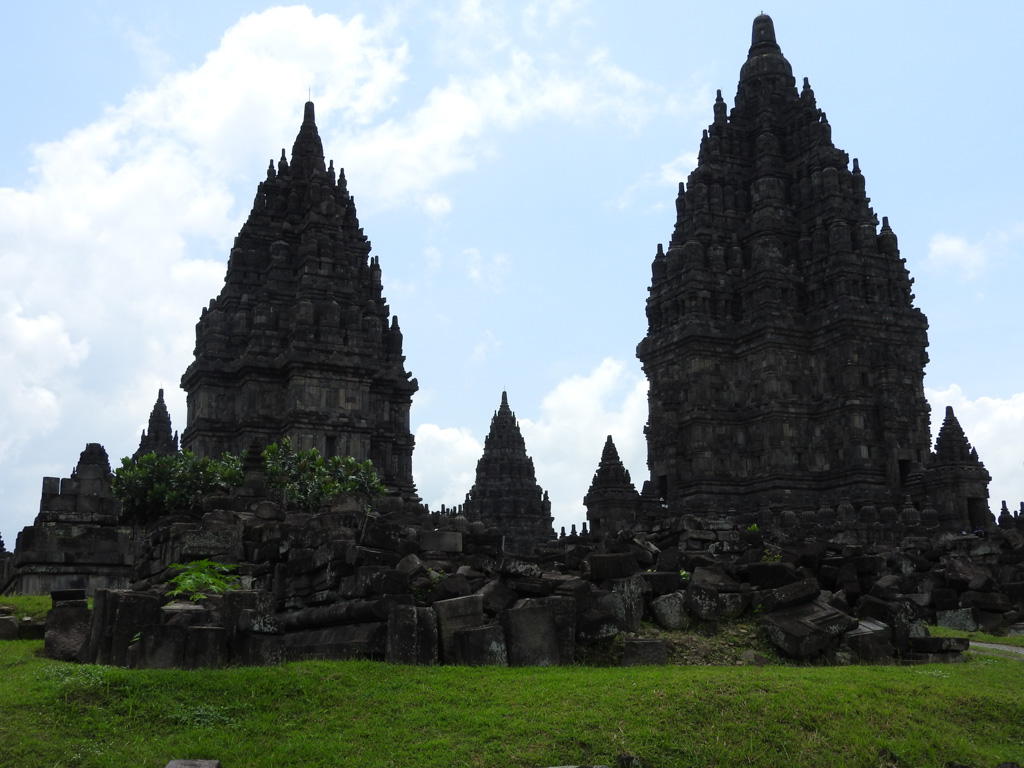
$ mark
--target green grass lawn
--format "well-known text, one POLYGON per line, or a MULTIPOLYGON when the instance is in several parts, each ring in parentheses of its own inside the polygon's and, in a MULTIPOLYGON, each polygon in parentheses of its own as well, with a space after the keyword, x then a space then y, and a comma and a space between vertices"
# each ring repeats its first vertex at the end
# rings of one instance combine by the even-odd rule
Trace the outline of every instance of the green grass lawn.
POLYGON ((17 619, 30 618, 43 620, 50 609, 52 601, 50 595, 0 595, 0 606, 10 606, 13 610, 13 614, 17 619))
POLYGON ((172 758, 217 758, 228 768, 303 766, 545 766, 615 762, 616 755, 629 751, 654 768, 674 766, 880 766, 879 750, 886 747, 901 758, 900 766, 940 766, 948 759, 986 768, 1007 760, 1024 761, 1024 661, 980 658, 963 664, 910 667, 795 667, 525 668, 401 667, 369 662, 302 662, 275 668, 241 668, 212 671, 139 671, 55 662, 40 657, 40 641, 0 642, 0 764, 11 768, 85 766, 161 768, 172 758))
POLYGON ((931 626, 928 628, 931 635, 939 637, 950 637, 967 638, 973 641, 1015 646, 1018 647, 1024 647, 1024 636, 1001 636, 993 635, 981 632, 970 632, 943 627, 935 626, 931 626))

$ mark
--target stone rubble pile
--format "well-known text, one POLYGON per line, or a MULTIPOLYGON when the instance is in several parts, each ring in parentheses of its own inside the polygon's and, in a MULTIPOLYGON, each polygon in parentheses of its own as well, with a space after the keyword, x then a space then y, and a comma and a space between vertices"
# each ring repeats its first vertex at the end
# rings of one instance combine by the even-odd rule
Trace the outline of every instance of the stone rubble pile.
POLYGON ((803 537, 800 527, 758 529, 727 519, 683 518, 648 532, 622 531, 612 537, 564 536, 524 557, 503 552, 501 535, 459 517, 425 513, 422 508, 396 501, 368 514, 353 499, 315 514, 285 513, 274 502, 260 501, 243 512, 228 498, 211 500, 202 519, 166 519, 149 532, 130 590, 98 590, 91 613, 85 606, 83 593, 55 592, 46 637, 48 653, 57 658, 148 668, 278 664, 284 660, 365 658, 405 664, 554 665, 574 663, 577 644, 603 643, 623 634, 623 664, 662 664, 668 662, 669 644, 633 637, 646 619, 669 631, 755 614, 770 641, 786 656, 798 659, 917 663, 960 660, 968 641, 928 637, 927 624, 990 632, 1020 623, 1024 609, 1024 536, 1017 530, 992 528, 985 536, 950 534, 872 545, 844 543, 850 536, 837 527, 831 539, 803 537), (237 565, 242 589, 196 601, 167 598, 172 565, 206 558, 237 565))

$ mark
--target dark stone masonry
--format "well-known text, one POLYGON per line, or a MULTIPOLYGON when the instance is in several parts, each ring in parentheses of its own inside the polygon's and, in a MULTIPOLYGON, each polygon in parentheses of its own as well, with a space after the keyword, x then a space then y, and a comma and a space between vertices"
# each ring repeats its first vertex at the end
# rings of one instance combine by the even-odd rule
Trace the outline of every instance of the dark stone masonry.
POLYGON ((676 224, 667 249, 657 246, 647 307, 649 331, 636 351, 650 382, 647 433, 649 476, 643 515, 649 519, 695 514, 816 509, 851 501, 856 507, 900 505, 909 495, 915 506, 934 505, 944 529, 970 529, 989 524, 987 474, 974 452, 930 452, 929 408, 922 386, 927 360, 927 319, 913 303, 912 283, 891 227, 871 209, 859 163, 832 144, 830 126, 806 78, 800 90, 777 43, 771 18, 762 14, 754 21, 752 40, 731 111, 718 91, 713 120, 701 139, 698 166, 678 191, 676 224))
MULTIPOLYGON (((45 645, 53 657, 135 667, 211 667, 312 658, 369 658, 409 664, 566 665, 622 635, 621 664, 664 664, 673 660, 670 642, 635 637, 644 620, 671 631, 754 614, 781 655, 834 662, 913 663, 962 660, 967 641, 929 637, 927 625, 1024 632, 1024 512, 989 512, 987 471, 949 408, 932 449, 923 382, 928 330, 892 228, 872 212, 858 161, 832 145, 829 124, 806 80, 799 90, 767 16, 760 15, 731 111, 719 93, 695 169, 679 191, 675 232, 653 260, 646 336, 636 351, 649 380, 648 477, 638 493, 609 435, 584 502, 590 529, 554 536, 549 498, 538 482, 519 424, 503 391, 465 504, 432 512, 420 503, 413 481, 409 408, 418 383, 405 371, 401 332, 382 295, 381 270, 360 227, 344 175, 325 162, 310 102, 289 159, 271 165, 230 255, 224 287, 197 324, 196 357, 181 381, 188 394, 188 422, 180 443, 203 457, 231 451, 245 456, 244 484, 231 493, 206 497, 198 514, 169 514, 147 526, 123 526, 105 450, 90 443, 69 479, 44 478, 40 515, 19 536, 14 554, 0 554, 0 591, 53 593, 45 645), (298 447, 373 460, 390 493, 371 501, 343 493, 314 512, 289 511, 266 488, 259 448, 285 436, 298 447), (169 598, 175 564, 204 559, 236 565, 240 589, 194 602, 169 598)), ((177 449, 161 390, 136 455, 177 449)), ((0 637, 19 631, 0 616, 0 637)))
POLYGON ((290 163, 283 152, 276 167, 271 161, 265 180, 259 184, 251 212, 230 252, 224 288, 203 312, 196 328, 195 360, 181 379, 189 407, 181 445, 202 457, 244 452, 252 443, 264 446, 288 436, 297 449, 316 448, 325 456, 344 455, 371 460, 387 486, 405 498, 418 500, 412 474, 413 439, 408 418, 417 383, 404 368, 403 335, 382 294, 381 267, 358 221, 354 199, 348 191, 344 173, 326 165, 311 101, 306 103, 303 121, 293 146, 290 163))
POLYGON ((551 505, 547 493, 537 483, 533 461, 527 454, 525 442, 514 414, 508 404, 507 393, 503 391, 500 407, 493 415, 488 435, 485 439, 483 454, 477 465, 476 481, 467 495, 463 509, 468 520, 481 520, 487 528, 496 528, 505 538, 505 550, 514 553, 530 554, 538 545, 554 539, 552 526, 551 505))

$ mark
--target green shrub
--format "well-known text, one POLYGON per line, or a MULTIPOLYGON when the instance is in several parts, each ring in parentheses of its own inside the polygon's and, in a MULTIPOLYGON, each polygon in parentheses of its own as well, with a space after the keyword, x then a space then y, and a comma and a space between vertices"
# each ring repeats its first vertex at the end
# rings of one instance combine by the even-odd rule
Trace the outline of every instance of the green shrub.
POLYGON ((171 512, 197 513, 204 496, 219 492, 226 492, 239 485, 243 479, 241 458, 225 452, 220 459, 198 458, 190 451, 181 451, 177 453, 159 456, 151 452, 136 459, 122 458, 122 466, 115 471, 112 481, 112 493, 121 501, 124 522, 145 524, 171 512))
POLYGON ((370 460, 360 462, 350 456, 325 458, 314 448, 295 452, 289 438, 284 438, 280 444, 274 443, 263 451, 268 485, 279 489, 281 503, 285 508, 311 512, 315 512, 332 497, 344 492, 357 493, 368 505, 372 498, 386 492, 370 460))

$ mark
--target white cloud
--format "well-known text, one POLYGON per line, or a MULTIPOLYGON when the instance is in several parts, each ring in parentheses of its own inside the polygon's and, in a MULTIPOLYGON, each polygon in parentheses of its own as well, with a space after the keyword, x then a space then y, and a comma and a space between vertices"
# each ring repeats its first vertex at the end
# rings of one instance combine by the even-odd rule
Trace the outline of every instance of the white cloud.
POLYGON ((62 319, 53 313, 30 318, 24 316, 16 305, 10 304, 0 317, 0 399, 7 405, 0 413, 0 458, 8 458, 33 436, 50 433, 58 424, 64 404, 60 391, 72 385, 67 382, 68 374, 88 356, 89 344, 85 341, 72 341, 62 319))
POLYGON ((523 10, 522 16, 523 26, 527 33, 533 35, 538 35, 541 31, 559 26, 565 20, 576 15, 589 4, 589 0, 532 0, 523 10))
MULTIPOLYGON (((623 210, 632 206, 637 195, 644 190, 654 188, 661 190, 667 187, 677 191, 680 182, 685 182, 690 172, 696 167, 698 160, 696 153, 687 152, 666 163, 662 164, 657 172, 647 172, 625 190, 618 198, 615 204, 618 209, 623 210)), ((666 207, 663 196, 660 195, 655 207, 659 209, 666 207)))
POLYGON ((428 423, 419 425, 415 434, 414 474, 420 495, 432 510, 439 511, 442 505, 454 506, 464 502, 465 496, 474 483, 476 464, 482 455, 483 445, 473 437, 466 428, 444 428, 428 423))
POLYGON ((494 355, 501 347, 501 341, 489 330, 485 330, 480 335, 480 339, 474 347, 469 360, 471 364, 479 365, 491 359, 494 355))
POLYGON ((640 373, 629 369, 624 363, 607 358, 587 375, 576 375, 562 381, 542 399, 540 418, 534 420, 519 418, 528 452, 534 460, 539 484, 548 492, 551 499, 556 532, 562 526, 581 525, 587 513, 582 502, 597 468, 606 437, 611 434, 622 460, 639 491, 646 476, 646 444, 642 430, 647 418, 647 381, 640 373))
POLYGON ((433 246, 430 246, 424 249, 424 255, 428 268, 435 270, 441 266, 443 260, 443 256, 439 249, 433 246))
POLYGON ((1024 450, 1021 446, 1020 436, 1024 433, 1024 392, 1015 394, 1007 399, 984 397, 969 400, 958 385, 953 384, 944 390, 924 390, 932 408, 932 421, 933 439, 937 434, 943 419, 946 405, 951 406, 969 441, 977 450, 980 458, 993 478, 990 487, 990 507, 993 513, 998 515, 1001 501, 1006 500, 1011 510, 1019 508, 1020 502, 1024 500, 1024 450))
POLYGON ((671 186, 678 187, 679 182, 685 182, 689 175, 696 167, 698 163, 698 155, 694 152, 685 152, 673 160, 661 166, 659 175, 662 182, 671 186))
POLYGON ((929 249, 927 258, 929 266, 939 271, 957 271, 966 279, 972 279, 987 266, 989 258, 988 248, 980 243, 971 243, 962 237, 939 233, 933 236, 929 244, 929 249))
POLYGON ((449 213, 452 209, 452 201, 445 195, 437 193, 427 196, 423 203, 424 210, 430 215, 437 218, 441 217, 449 213))
POLYGON ((503 254, 494 254, 486 260, 477 248, 463 249, 463 254, 466 258, 467 273, 474 284, 484 286, 497 293, 503 289, 504 283, 510 272, 508 257, 503 254))

